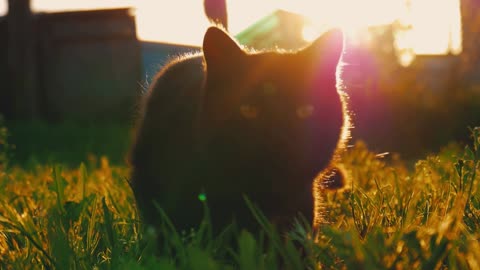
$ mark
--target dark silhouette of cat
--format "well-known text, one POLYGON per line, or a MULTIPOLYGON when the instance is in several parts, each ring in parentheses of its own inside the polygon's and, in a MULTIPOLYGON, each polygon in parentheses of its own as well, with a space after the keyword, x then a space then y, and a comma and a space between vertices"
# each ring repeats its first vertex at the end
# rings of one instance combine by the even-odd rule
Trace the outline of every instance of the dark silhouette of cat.
POLYGON ((158 73, 145 97, 131 152, 132 186, 140 213, 147 224, 158 225, 160 214, 154 202, 164 210, 178 229, 188 229, 199 225, 204 214, 203 203, 207 203, 215 231, 234 220, 242 227, 254 228, 256 222, 244 200, 244 194, 278 227, 287 228, 298 213, 317 224, 319 219, 319 194, 325 187, 322 178, 333 170, 331 164, 345 143, 349 129, 344 93, 337 89, 338 82, 336 72, 343 46, 342 31, 334 30, 327 32, 309 46, 297 52, 249 52, 237 44, 228 34, 216 27, 210 27, 205 34, 202 54, 184 56, 172 61, 158 73))

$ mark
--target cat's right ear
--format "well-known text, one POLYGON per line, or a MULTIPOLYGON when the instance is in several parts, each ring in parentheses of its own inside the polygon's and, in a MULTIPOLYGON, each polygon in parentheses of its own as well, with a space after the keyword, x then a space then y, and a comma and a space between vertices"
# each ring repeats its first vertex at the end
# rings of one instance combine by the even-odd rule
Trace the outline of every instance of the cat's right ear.
POLYGON ((207 70, 212 68, 219 67, 220 69, 224 68, 230 64, 234 63, 234 59, 241 57, 245 54, 241 48, 227 33, 220 29, 216 27, 210 27, 206 32, 203 42, 203 51, 205 59, 207 66, 207 70))
POLYGON ((314 41, 302 52, 305 55, 310 59, 316 61, 320 60, 324 66, 330 66, 335 69, 340 59, 343 49, 344 38, 342 30, 338 29, 333 29, 328 31, 314 41))

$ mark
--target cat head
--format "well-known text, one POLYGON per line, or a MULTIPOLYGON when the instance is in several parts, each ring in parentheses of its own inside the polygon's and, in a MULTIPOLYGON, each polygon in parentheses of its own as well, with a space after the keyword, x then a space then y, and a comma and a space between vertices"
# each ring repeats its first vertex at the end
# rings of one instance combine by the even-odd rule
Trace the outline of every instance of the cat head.
POLYGON ((343 121, 343 113, 342 101, 336 87, 337 83, 336 70, 343 50, 343 33, 339 30, 332 30, 324 34, 304 49, 294 52, 267 51, 263 52, 250 52, 239 45, 225 32, 213 26, 206 31, 203 44, 204 61, 206 70, 206 80, 201 121, 203 129, 212 139, 227 138, 233 140, 247 140, 260 152, 264 149, 282 149, 293 158, 304 159, 314 159, 311 148, 330 159, 337 144, 343 121))

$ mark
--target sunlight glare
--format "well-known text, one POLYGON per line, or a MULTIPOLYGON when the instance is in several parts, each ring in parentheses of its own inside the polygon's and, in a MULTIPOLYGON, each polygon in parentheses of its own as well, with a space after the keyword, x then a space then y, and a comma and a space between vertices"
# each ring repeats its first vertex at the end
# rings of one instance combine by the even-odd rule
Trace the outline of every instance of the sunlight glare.
MULTIPOLYGON (((46 11, 48 12, 57 11, 86 10, 93 9, 93 8, 98 9, 115 8, 122 7, 134 6, 137 1, 131 0, 80 0, 74 1, 70 0, 66 1, 42 0, 31 0, 31 4, 32 10, 39 12, 46 11)), ((7 2, 6 0, 1 0, 7 2)))
POLYGON ((400 64, 405 67, 409 66, 414 60, 415 58, 415 54, 411 48, 410 50, 406 50, 401 52, 399 60, 400 64))
POLYGON ((311 25, 308 24, 304 26, 302 32, 302 37, 305 41, 310 42, 314 41, 321 33, 321 31, 319 31, 314 27, 311 25))
POLYGON ((417 0, 411 2, 411 9, 406 11, 407 13, 403 14, 401 24, 412 26, 411 30, 407 31, 400 36, 398 42, 399 49, 412 48, 415 54, 445 54, 450 52, 456 54, 461 53, 461 23, 460 4, 459 0, 446 0, 442 1, 432 0, 417 0))
POLYGON ((227 0, 227 8, 229 24, 229 31, 234 34, 236 34, 244 30, 251 25, 263 17, 275 11, 278 7, 277 0, 227 0))
POLYGON ((392 23, 398 16, 398 9, 402 2, 398 0, 366 0, 362 1, 346 0, 339 0, 335 1, 325 0, 278 0, 278 7, 304 15, 310 19, 315 25, 330 25, 334 27, 339 27, 347 32, 368 26, 374 25, 392 23))
POLYGON ((315 31, 316 26, 325 25, 342 28, 348 38, 355 43, 360 43, 371 38, 365 30, 369 26, 389 24, 398 21, 409 24, 412 28, 406 33, 401 33, 396 47, 407 53, 399 59, 404 64, 410 63, 415 58, 415 54, 444 54, 449 52, 456 54, 461 53, 461 23, 460 0, 411 0, 411 9, 407 10, 405 0, 366 0, 362 1, 348 0, 339 0, 335 1, 323 0, 278 0, 278 7, 304 15, 313 22, 314 27, 305 27, 302 34, 305 40, 313 40, 316 33, 320 33, 324 31, 315 31))
MULTIPOLYGON (((412 8, 406 9, 406 0, 300 0, 227 0, 227 4, 230 32, 235 35, 263 17, 278 9, 282 9, 306 16, 312 22, 312 27, 306 26, 302 34, 306 40, 312 40, 329 27, 341 27, 350 39, 367 38, 363 36, 363 29, 369 26, 389 24, 396 21, 406 25, 410 25, 412 29, 399 34, 396 46, 401 50, 411 48, 417 54, 443 54, 449 52, 456 54, 461 53, 461 31, 460 0, 409 0, 412 8)), ((70 0, 66 1, 46 0, 31 0, 33 11, 56 11, 101 8, 110 8, 130 6, 134 7, 137 18, 137 32, 140 39, 194 45, 201 45, 204 33, 209 24, 204 12, 202 0, 186 0, 182 1, 168 0, 70 0)), ((0 14, 6 11, 6 0, 0 0, 0 14)))
POLYGON ((5 0, 0 0, 0 16, 4 16, 7 12, 7 1, 5 0))
POLYGON ((150 0, 136 1, 138 33, 140 40, 160 41, 198 46, 202 44, 204 33, 210 24, 204 14, 203 5, 203 1, 190 1, 187 6, 183 1, 156 0, 154 5, 150 0))
POLYGON ((203 1, 199 0, 178 1, 160 0, 153 1, 149 0, 72 0, 65 1, 49 0, 32 0, 32 9, 37 12, 53 12, 69 10, 82 10, 127 7, 133 7, 133 11, 136 16, 137 30, 138 37, 142 40, 155 41, 193 45, 201 45, 205 31, 209 23, 203 12, 203 1))

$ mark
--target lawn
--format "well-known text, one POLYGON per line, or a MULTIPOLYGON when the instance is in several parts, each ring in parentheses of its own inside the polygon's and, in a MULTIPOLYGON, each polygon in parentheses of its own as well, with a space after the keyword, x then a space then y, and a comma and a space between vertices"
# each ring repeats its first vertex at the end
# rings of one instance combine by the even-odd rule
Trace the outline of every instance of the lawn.
POLYGON ((70 124, 54 130, 38 124, 8 125, 10 136, 6 136, 6 128, 0 129, 0 269, 439 269, 480 269, 480 128, 471 129, 472 137, 469 145, 449 144, 439 152, 414 161, 403 161, 396 154, 379 155, 368 150, 362 142, 357 142, 343 155, 344 167, 350 176, 348 186, 343 190, 324 194, 324 223, 314 236, 309 225, 299 220, 287 236, 279 235, 263 217, 261 211, 252 206, 252 214, 256 215, 264 230, 260 232, 246 232, 233 224, 225 228, 221 235, 212 235, 207 219, 197 229, 187 232, 177 232, 163 215, 164 225, 160 231, 142 227, 128 182, 128 168, 124 160, 128 147, 129 127, 115 125, 101 128, 87 128, 70 124))

